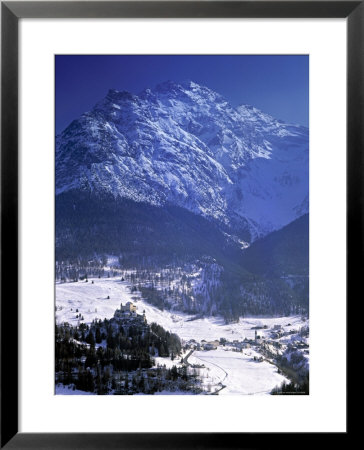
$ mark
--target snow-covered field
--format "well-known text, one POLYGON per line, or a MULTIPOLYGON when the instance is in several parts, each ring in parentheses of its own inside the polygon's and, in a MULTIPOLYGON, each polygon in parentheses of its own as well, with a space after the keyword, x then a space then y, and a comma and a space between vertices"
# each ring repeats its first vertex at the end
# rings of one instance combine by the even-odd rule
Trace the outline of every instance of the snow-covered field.
MULTIPOLYGON (((177 334, 186 342, 193 338, 199 342, 204 339, 209 340, 224 338, 230 341, 254 338, 255 331, 253 327, 268 327, 259 331, 263 335, 268 335, 269 330, 276 325, 281 325, 284 331, 297 330, 306 323, 300 316, 275 318, 241 318, 239 323, 226 325, 221 317, 212 317, 190 320, 193 317, 179 312, 162 311, 147 303, 135 294, 130 292, 129 283, 120 281, 120 278, 89 279, 87 283, 83 281, 72 283, 56 283, 56 317, 57 323, 66 322, 77 325, 78 320, 75 315, 81 313, 84 318, 84 323, 89 323, 94 319, 111 318, 120 304, 129 301, 136 303, 139 315, 145 310, 148 323, 156 322, 169 331, 177 334)), ((284 377, 278 374, 275 366, 265 361, 261 362, 254 361, 252 357, 260 355, 251 349, 246 349, 243 353, 224 350, 222 346, 218 350, 194 352, 188 361, 192 364, 203 364, 211 370, 205 371, 208 378, 206 382, 216 386, 220 382, 227 386, 219 394, 241 394, 266 393, 283 381, 284 377)), ((164 358, 158 358, 158 363, 162 364, 164 359, 169 366, 169 360, 164 358)))
MULTIPOLYGON (((286 378, 279 374, 275 366, 265 361, 262 362, 254 361, 254 356, 259 357, 260 355, 252 350, 244 350, 244 353, 230 351, 220 348, 214 351, 195 351, 188 361, 193 364, 202 364, 207 368, 202 370, 206 371, 207 376, 204 380, 205 385, 211 384, 213 386, 221 383, 227 387, 220 391, 219 395, 239 394, 269 394, 273 387, 282 383, 286 378)), ((212 391, 216 390, 215 386, 212 391)))
POLYGON ((58 395, 96 395, 92 393, 75 389, 74 389, 69 385, 70 386, 65 386, 61 384, 57 384, 55 388, 55 394, 58 395))

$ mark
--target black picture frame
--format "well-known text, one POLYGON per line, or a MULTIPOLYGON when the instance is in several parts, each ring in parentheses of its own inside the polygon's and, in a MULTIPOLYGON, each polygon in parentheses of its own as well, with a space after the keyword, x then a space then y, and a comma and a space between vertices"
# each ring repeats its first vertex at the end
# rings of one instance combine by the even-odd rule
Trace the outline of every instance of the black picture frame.
MULTIPOLYGON (((1 226, 1 432, 1 448, 14 449, 50 448, 55 449, 77 448, 98 449, 111 448, 130 449, 149 448, 154 449, 215 448, 259 448, 264 441, 274 445, 279 442, 281 446, 293 440, 289 434, 245 433, 75 433, 58 434, 18 432, 18 325, 18 307, 18 165, 18 21, 22 18, 238 18, 347 18, 347 215, 347 306, 359 290, 359 284, 363 270, 363 193, 364 103, 364 1, 309 1, 236 1, 94 1, 90 2, 74 1, 29 1, 1 1, 1 226)), ((327 443, 327 436, 322 432, 314 436, 317 445, 327 443)), ((300 445, 305 444, 313 436, 309 433, 303 433, 299 440, 300 445)), ((349 427, 346 433, 338 433, 335 437, 337 442, 348 437, 349 427)))

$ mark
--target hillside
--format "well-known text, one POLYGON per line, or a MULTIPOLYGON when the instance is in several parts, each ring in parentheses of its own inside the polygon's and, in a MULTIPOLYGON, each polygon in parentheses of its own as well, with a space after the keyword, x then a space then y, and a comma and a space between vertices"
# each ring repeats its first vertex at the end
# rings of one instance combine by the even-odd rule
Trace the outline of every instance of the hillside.
POLYGON ((242 258, 242 266, 251 272, 266 276, 281 277, 292 275, 308 277, 309 261, 309 215, 306 214, 281 229, 271 233, 265 237, 256 241, 248 248, 244 250, 242 258))

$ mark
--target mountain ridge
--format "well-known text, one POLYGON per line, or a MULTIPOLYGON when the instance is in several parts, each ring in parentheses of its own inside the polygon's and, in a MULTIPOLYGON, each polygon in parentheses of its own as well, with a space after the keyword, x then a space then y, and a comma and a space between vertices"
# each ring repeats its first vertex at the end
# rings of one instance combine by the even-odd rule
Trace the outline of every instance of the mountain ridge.
POLYGON ((217 92, 191 81, 179 84, 169 80, 153 89, 146 89, 137 95, 113 89, 88 112, 72 122, 56 139, 56 194, 74 190, 111 194, 116 198, 123 198, 158 206, 170 203, 214 220, 239 234, 249 232, 251 241, 285 225, 308 211, 308 130, 304 127, 281 122, 251 106, 244 105, 234 108, 217 92))

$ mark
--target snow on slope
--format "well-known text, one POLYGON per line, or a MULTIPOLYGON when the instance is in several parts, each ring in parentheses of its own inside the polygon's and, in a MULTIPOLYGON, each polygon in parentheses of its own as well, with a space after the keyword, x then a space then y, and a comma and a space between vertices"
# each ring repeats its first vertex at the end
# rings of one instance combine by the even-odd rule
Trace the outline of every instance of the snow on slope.
POLYGON ((138 315, 145 311, 148 323, 156 322, 168 331, 178 334, 185 341, 192 339, 199 341, 203 339, 208 341, 223 338, 230 340, 243 340, 244 338, 253 339, 255 332, 253 327, 267 325, 267 330, 261 330, 263 335, 268 334, 268 329, 276 325, 281 325, 284 330, 298 329, 304 324, 300 316, 272 318, 245 318, 236 323, 226 325, 222 317, 208 317, 191 320, 195 317, 179 312, 162 311, 139 297, 135 302, 136 293, 131 294, 129 283, 110 278, 89 278, 89 282, 61 283, 56 283, 56 323, 68 322, 76 326, 78 321, 76 317, 76 307, 84 317, 84 323, 91 323, 93 319, 101 319, 113 317, 115 311, 121 304, 131 301, 136 303, 138 315), (106 296, 110 296, 109 301, 106 296))
POLYGON ((206 87, 190 82, 179 84, 170 81, 159 85, 154 89, 147 89, 138 95, 112 90, 90 111, 71 123, 56 139, 56 194, 73 189, 86 189, 95 192, 108 192, 115 196, 160 205, 169 202, 235 227, 246 227, 247 223, 254 238, 260 235, 281 227, 308 211, 308 131, 305 127, 283 123, 251 106, 245 105, 234 108, 219 94, 206 87))
POLYGON ((115 310, 119 307, 121 302, 124 304, 130 300, 130 296, 126 289, 121 287, 114 280, 98 279, 90 279, 87 283, 83 281, 68 283, 56 283, 56 323, 67 322, 74 326, 77 326, 79 319, 75 316, 81 313, 84 318, 83 323, 89 324, 95 319, 101 319, 113 317, 115 310))

